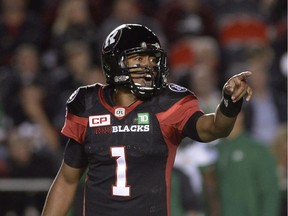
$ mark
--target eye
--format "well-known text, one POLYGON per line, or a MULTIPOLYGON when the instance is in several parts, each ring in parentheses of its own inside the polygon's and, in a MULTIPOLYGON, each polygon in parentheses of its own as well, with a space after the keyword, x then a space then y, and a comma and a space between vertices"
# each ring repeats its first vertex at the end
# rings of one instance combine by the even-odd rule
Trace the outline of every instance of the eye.
POLYGON ((141 62, 143 59, 143 57, 139 55, 140 56, 137 56, 133 59, 136 61, 141 62))
POLYGON ((150 62, 154 64, 158 64, 159 60, 160 59, 154 56, 150 56, 149 59, 150 62))
POLYGON ((133 61, 138 61, 139 62, 143 60, 143 57, 140 55, 135 54, 137 55, 132 55, 128 57, 128 60, 133 61))

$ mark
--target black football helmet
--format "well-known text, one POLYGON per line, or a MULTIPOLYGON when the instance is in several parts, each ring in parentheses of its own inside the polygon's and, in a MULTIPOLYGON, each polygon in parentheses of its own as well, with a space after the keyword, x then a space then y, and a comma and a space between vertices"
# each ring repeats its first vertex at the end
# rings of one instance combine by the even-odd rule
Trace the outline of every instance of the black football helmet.
POLYGON ((106 83, 116 86, 122 85, 130 88, 135 95, 140 98, 147 98, 154 95, 166 86, 168 72, 167 63, 167 56, 165 51, 161 48, 160 43, 156 35, 149 29, 143 25, 135 24, 123 24, 112 31, 107 37, 102 48, 102 65, 106 78, 106 83), (156 66, 150 67, 137 64, 132 67, 128 67, 126 63, 127 56, 133 55, 131 54, 147 54, 156 57, 157 61, 156 66), (131 70, 141 74, 150 73, 149 77, 152 77, 152 81, 150 86, 143 86, 134 82, 131 76, 131 70))

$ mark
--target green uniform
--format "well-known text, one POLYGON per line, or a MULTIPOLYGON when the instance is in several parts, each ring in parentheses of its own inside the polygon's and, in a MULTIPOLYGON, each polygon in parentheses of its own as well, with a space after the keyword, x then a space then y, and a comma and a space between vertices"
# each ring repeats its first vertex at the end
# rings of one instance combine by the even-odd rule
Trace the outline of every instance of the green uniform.
POLYGON ((200 209, 198 201, 196 196, 193 190, 189 180, 189 177, 180 170, 178 168, 174 167, 172 171, 171 180, 171 195, 170 199, 171 205, 171 216, 182 216, 186 215, 186 212, 193 211, 197 212, 200 209))
POLYGON ((276 164, 272 156, 266 147, 258 143, 246 133, 243 133, 233 140, 223 139, 216 146, 219 152, 219 158, 216 165, 217 173, 219 184, 221 206, 222 212, 222 216, 278 216, 279 204, 279 190, 276 172, 276 164))

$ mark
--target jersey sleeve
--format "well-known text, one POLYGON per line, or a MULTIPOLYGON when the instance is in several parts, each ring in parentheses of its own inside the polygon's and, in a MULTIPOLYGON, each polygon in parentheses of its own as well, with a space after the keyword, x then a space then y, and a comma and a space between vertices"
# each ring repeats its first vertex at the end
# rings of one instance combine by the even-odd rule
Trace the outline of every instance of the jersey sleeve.
POLYGON ((71 95, 66 104, 66 109, 65 122, 63 127, 61 131, 62 134, 78 142, 79 143, 83 144, 85 138, 86 128, 87 130, 88 118, 82 115, 85 110, 85 97, 86 89, 84 88, 79 88, 71 95))
POLYGON ((189 93, 181 99, 174 103, 169 109, 164 112, 157 114, 157 118, 158 118, 163 130, 165 134, 169 134, 173 133, 177 143, 184 137, 187 136, 195 140, 200 140, 196 130, 196 123, 198 119, 203 113, 199 106, 198 101, 196 97, 193 93, 189 93), (188 134, 187 126, 191 127, 188 134))
POLYGON ((64 162, 68 165, 74 168, 82 168, 88 165, 88 161, 85 153, 84 146, 72 139, 69 139, 69 140, 66 145, 64 152, 64 162))
POLYGON ((183 137, 188 137, 196 141, 202 141, 199 136, 199 135, 197 131, 196 125, 197 121, 203 114, 203 112, 199 111, 197 111, 188 119, 184 127, 183 128, 182 133, 183 137))

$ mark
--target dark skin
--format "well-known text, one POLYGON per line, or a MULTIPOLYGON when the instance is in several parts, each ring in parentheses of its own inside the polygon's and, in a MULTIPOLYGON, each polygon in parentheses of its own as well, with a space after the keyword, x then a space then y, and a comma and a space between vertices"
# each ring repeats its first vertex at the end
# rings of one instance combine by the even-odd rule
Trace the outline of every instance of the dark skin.
MULTIPOLYGON (((73 168, 63 162, 48 194, 47 199, 41 216, 65 216, 68 211, 73 200, 80 179, 86 168, 79 169, 73 168)), ((209 142, 219 138, 228 136, 233 128, 236 118, 237 117, 231 118, 224 116, 217 107, 215 113, 205 114, 198 119, 196 126, 199 136, 203 142, 209 142)), ((223 90, 226 94, 231 95, 231 98, 235 103, 245 97, 248 102, 252 96, 252 88, 247 84, 246 80, 252 73, 248 71, 237 74, 230 78, 224 85, 223 90)), ((136 102, 138 99, 130 89, 122 87, 116 87, 112 97, 115 105, 125 107, 127 107, 136 102)), ((127 58, 126 63, 128 67, 139 64, 142 66, 154 66, 158 63, 155 57, 147 55, 133 55, 127 58)), ((140 75, 137 74, 132 76, 134 83, 138 83, 142 86, 146 85, 149 86, 151 78, 151 75, 144 74, 140 75)), ((138 71, 135 68, 133 72, 138 71)))

